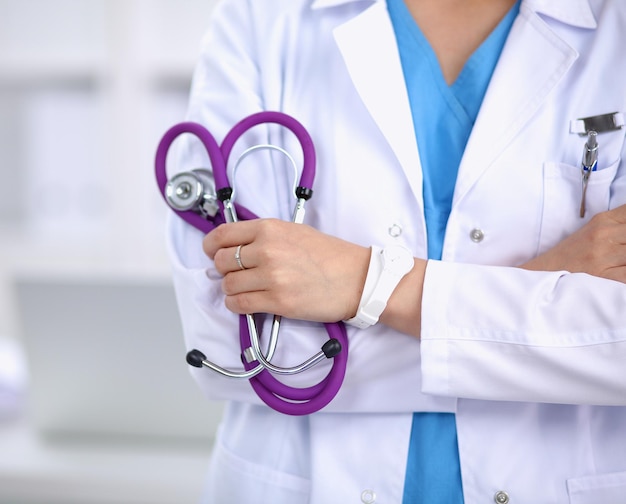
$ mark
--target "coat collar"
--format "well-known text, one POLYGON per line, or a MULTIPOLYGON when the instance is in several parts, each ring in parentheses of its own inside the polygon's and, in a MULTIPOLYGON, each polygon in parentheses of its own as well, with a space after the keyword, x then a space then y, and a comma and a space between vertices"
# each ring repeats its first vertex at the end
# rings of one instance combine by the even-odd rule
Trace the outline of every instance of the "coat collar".
MULTIPOLYGON (((313 0, 311 7, 313 9, 332 7, 345 4, 358 2, 364 0, 313 0)), ((380 2, 384 2, 386 0, 369 0, 370 3, 380 2)))
POLYGON ((524 7, 533 11, 569 25, 582 28, 593 29, 597 27, 597 23, 592 10, 589 4, 589 0, 523 0, 524 7))
MULTIPOLYGON (((596 28, 597 24, 588 0, 522 0, 523 4, 532 11, 542 14, 564 23, 583 28, 596 28)), ((311 7, 314 9, 326 8, 351 3, 353 3, 364 0, 313 0, 311 7)), ((368 0, 372 3, 380 2, 384 3, 385 0, 368 0)))

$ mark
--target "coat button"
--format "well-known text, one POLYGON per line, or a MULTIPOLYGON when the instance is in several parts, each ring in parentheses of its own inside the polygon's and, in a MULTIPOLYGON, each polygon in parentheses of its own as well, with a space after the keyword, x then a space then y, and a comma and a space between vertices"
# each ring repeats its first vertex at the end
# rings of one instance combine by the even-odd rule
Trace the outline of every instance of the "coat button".
POLYGON ((508 504, 509 502, 509 495, 504 491, 498 491, 494 496, 494 501, 498 504, 508 504))
POLYGON ((361 502, 364 504, 374 504, 376 501, 376 494, 373 490, 367 489, 362 491, 361 498, 361 502))
POLYGON ((403 231, 402 226, 396 223, 394 223, 388 228, 388 232, 390 236, 395 238, 400 237, 403 231))
POLYGON ((484 238, 484 232, 480 229, 476 228, 471 230, 469 235, 472 241, 476 243, 480 243, 484 238))

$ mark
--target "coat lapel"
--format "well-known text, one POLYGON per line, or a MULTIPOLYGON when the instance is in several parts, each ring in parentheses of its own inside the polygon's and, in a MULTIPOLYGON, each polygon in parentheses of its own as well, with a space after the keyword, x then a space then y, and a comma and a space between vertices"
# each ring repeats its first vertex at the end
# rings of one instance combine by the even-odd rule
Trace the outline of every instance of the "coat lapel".
POLYGON ((588 0, 528 0, 522 4, 519 16, 514 25, 492 78, 463 157, 459 171, 454 201, 461 199, 478 179, 537 112, 549 95, 567 74, 578 57, 577 51, 560 38, 539 15, 541 14, 554 18, 561 22, 585 28, 595 28, 595 20, 589 8, 588 0))
POLYGON ((395 154, 406 175, 413 192, 420 202, 422 199, 422 182, 420 165, 409 102, 394 33, 386 8, 386 2, 378 1, 354 18, 335 29, 335 38, 355 87, 366 107, 395 154))
MULTIPOLYGON (((578 56, 578 52, 558 36, 540 16, 546 16, 559 22, 587 29, 596 28, 596 22, 587 0, 523 0, 519 17, 515 22, 499 63, 495 71, 461 163, 454 200, 462 198, 483 173, 531 119, 552 91, 567 74, 578 56)), ((393 28, 386 10, 386 1, 374 0, 362 13, 335 29, 335 38, 357 92, 395 154, 418 201, 422 202, 422 185, 421 168, 407 92, 393 28)), ((316 0, 312 8, 322 8, 348 3, 354 0, 316 0)))

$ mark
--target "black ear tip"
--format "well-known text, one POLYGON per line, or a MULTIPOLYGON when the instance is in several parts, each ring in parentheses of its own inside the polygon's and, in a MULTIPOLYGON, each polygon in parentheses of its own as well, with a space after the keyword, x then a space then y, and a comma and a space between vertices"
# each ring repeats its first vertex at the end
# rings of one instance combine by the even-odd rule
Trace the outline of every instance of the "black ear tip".
POLYGON ((192 366, 200 368, 203 366, 203 361, 206 360, 206 356, 203 353, 196 349, 193 349, 187 353, 186 358, 187 363, 192 366))
POLYGON ((323 352, 327 358, 333 358, 341 352, 342 348, 341 343, 337 339, 333 338, 327 341, 322 347, 323 352))

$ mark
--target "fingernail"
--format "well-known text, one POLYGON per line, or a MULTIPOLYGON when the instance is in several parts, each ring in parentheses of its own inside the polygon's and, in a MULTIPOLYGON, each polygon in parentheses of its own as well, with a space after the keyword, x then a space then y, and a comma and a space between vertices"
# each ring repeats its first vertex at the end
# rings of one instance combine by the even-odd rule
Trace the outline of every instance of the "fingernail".
POLYGON ((207 268, 205 271, 206 276, 211 280, 218 280, 222 278, 222 275, 214 268, 207 268))

